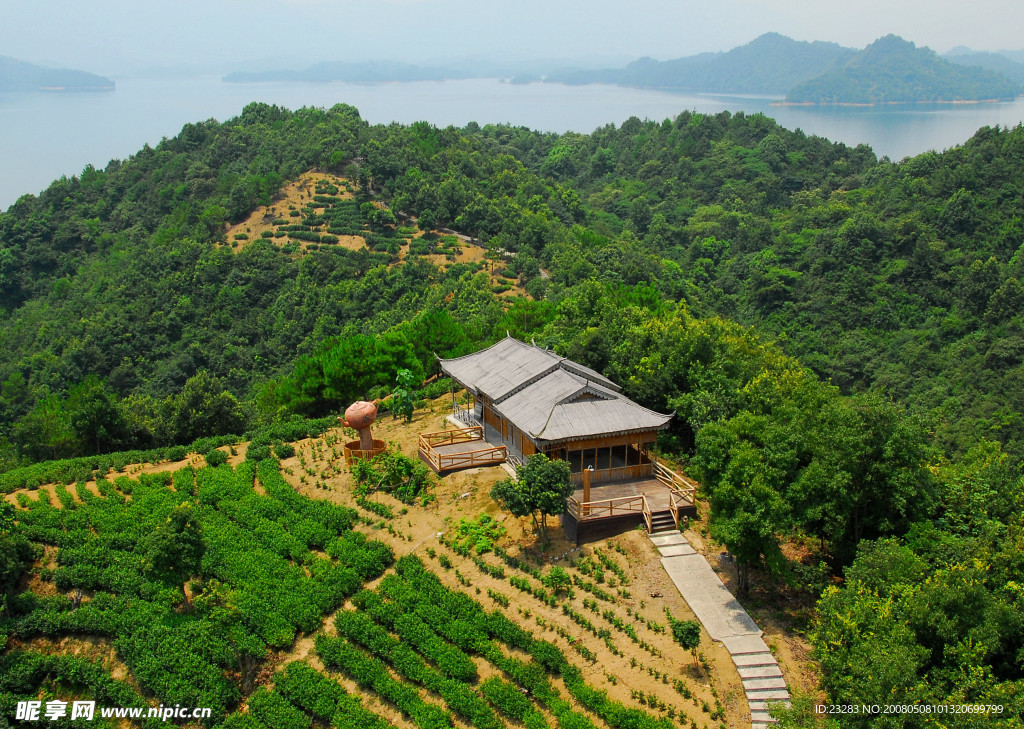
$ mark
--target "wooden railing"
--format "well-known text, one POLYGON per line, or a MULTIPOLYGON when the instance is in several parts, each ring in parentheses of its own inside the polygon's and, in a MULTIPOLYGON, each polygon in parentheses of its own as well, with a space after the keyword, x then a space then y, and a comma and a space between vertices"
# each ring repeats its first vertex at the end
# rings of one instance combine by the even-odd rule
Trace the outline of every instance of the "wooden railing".
POLYGON ((425 445, 434 446, 446 445, 483 439, 482 426, 470 426, 470 427, 448 430, 424 433, 420 434, 419 438, 421 447, 425 445))
MULTIPOLYGON (((594 483, 627 480, 643 478, 652 474, 652 463, 634 465, 591 471, 591 482, 594 483)), ((582 471, 570 475, 574 484, 581 485, 583 477, 582 471)))
POLYGON ((692 501, 688 502, 682 499, 680 495, 675 490, 671 490, 669 500, 669 508, 675 524, 676 529, 681 530, 680 523, 680 507, 689 507, 693 506, 692 501))
POLYGON ((441 454, 431 450, 429 453, 435 468, 438 472, 487 465, 499 464, 505 461, 507 453, 506 446, 490 446, 486 448, 470 451, 445 454, 441 454))
POLYGON ((646 524, 647 530, 649 534, 653 532, 652 519, 653 516, 647 500, 646 495, 642 495, 642 502, 643 516, 646 524))
POLYGON ((659 462, 654 460, 654 472, 655 478, 669 488, 673 497, 677 497, 683 506, 694 506, 697 483, 676 473, 659 462))
POLYGON ((646 506, 646 498, 641 494, 597 501, 581 502, 572 497, 567 500, 568 513, 579 521, 587 519, 604 518, 633 514, 644 513, 646 506))
POLYGON ((456 403, 453 406, 453 414, 456 419, 468 425, 472 425, 478 422, 475 415, 474 407, 471 405, 463 405, 456 403))
POLYGON ((493 446, 485 441, 482 436, 482 426, 473 427, 420 434, 419 440, 419 453, 438 472, 500 463, 505 461, 507 454, 506 446, 493 446), (440 453, 434 449, 439 446, 481 442, 485 447, 450 453, 440 453))

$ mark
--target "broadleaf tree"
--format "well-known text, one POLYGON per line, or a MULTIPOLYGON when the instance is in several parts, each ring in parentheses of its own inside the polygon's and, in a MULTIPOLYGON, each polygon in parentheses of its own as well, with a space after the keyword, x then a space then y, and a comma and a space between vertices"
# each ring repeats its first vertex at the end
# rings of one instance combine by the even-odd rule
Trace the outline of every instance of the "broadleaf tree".
POLYGON ((170 579, 181 588, 187 609, 191 610, 191 604, 185 586, 188 580, 199 571, 206 547, 198 517, 191 505, 186 502, 174 509, 167 518, 166 522, 148 535, 143 544, 147 564, 153 575, 166 579, 170 579))
POLYGON ((567 500, 575 488, 571 480, 569 464, 564 460, 550 459, 544 454, 536 454, 529 457, 524 464, 517 467, 515 479, 505 479, 494 486, 490 495, 517 517, 531 516, 535 527, 540 529, 543 544, 548 542, 546 517, 564 513, 567 508, 567 500))

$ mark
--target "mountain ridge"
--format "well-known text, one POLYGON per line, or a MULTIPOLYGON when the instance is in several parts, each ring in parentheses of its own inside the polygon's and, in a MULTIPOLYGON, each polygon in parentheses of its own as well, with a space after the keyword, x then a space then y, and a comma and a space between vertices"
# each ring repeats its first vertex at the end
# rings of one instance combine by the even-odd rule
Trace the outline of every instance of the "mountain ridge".
POLYGON ((966 52, 954 54, 946 54, 943 58, 948 61, 959 65, 977 67, 1002 74, 1017 83, 1024 84, 1024 63, 1012 59, 1004 53, 980 52, 970 51, 969 48, 966 52))
POLYGON ((644 57, 620 69, 558 71, 546 77, 546 82, 576 85, 595 83, 706 93, 753 93, 785 95, 787 103, 842 104, 866 104, 890 102, 1006 100, 1020 94, 1024 80, 1024 67, 1005 55, 987 54, 980 59, 967 48, 944 60, 931 50, 890 34, 859 50, 821 41, 797 41, 777 33, 766 33, 746 44, 724 52, 700 54, 664 61, 644 57))
POLYGON ((5 56, 0 56, 0 92, 35 91, 103 91, 114 90, 116 85, 114 80, 85 71, 70 69, 57 69, 41 66, 5 56))
POLYGON ((791 89, 787 94, 786 101, 792 103, 837 104, 857 104, 1007 100, 1022 92, 1021 85, 996 72, 943 60, 932 50, 891 34, 875 41, 843 64, 791 89))
POLYGON ((724 52, 706 53, 660 62, 652 59, 639 59, 623 69, 608 69, 601 71, 576 71, 550 75, 546 81, 574 85, 590 83, 614 83, 623 85, 681 90, 735 93, 785 93, 789 88, 854 55, 856 50, 821 41, 796 41, 777 33, 766 33, 746 44, 724 52), (767 56, 771 62, 763 62, 767 56))

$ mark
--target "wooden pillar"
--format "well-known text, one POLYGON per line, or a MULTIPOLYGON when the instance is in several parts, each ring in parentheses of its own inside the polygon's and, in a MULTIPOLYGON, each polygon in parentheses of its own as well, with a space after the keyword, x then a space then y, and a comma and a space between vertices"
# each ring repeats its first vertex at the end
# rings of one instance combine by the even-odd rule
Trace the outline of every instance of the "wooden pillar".
MULTIPOLYGON (((590 500, 591 474, 593 469, 588 467, 582 471, 583 491, 583 500, 584 504, 589 504, 590 500)), ((589 514, 590 506, 584 506, 581 510, 581 516, 589 514)))

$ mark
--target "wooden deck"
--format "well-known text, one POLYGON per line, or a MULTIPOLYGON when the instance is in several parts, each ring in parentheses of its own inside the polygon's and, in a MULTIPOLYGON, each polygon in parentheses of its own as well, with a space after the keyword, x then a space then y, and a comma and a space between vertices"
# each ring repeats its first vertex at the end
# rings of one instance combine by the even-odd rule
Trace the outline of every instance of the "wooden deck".
POLYGON ((419 440, 419 456, 438 473, 467 468, 500 464, 506 460, 507 450, 505 446, 495 446, 484 440, 481 425, 464 428, 426 433, 421 434, 419 440))
POLYGON ((568 500, 568 514, 579 524, 596 521, 629 517, 641 518, 650 532, 653 528, 658 515, 670 514, 677 528, 681 517, 696 515, 695 497, 696 483, 674 472, 655 460, 653 464, 654 477, 595 484, 590 487, 589 501, 584 501, 584 489, 579 487, 568 500))
POLYGON ((568 512, 579 521, 613 518, 631 515, 643 515, 645 511, 656 512, 669 510, 670 492, 665 485, 655 479, 643 479, 614 483, 600 484, 590 487, 590 501, 584 502, 583 488, 578 488, 568 501, 568 512))

